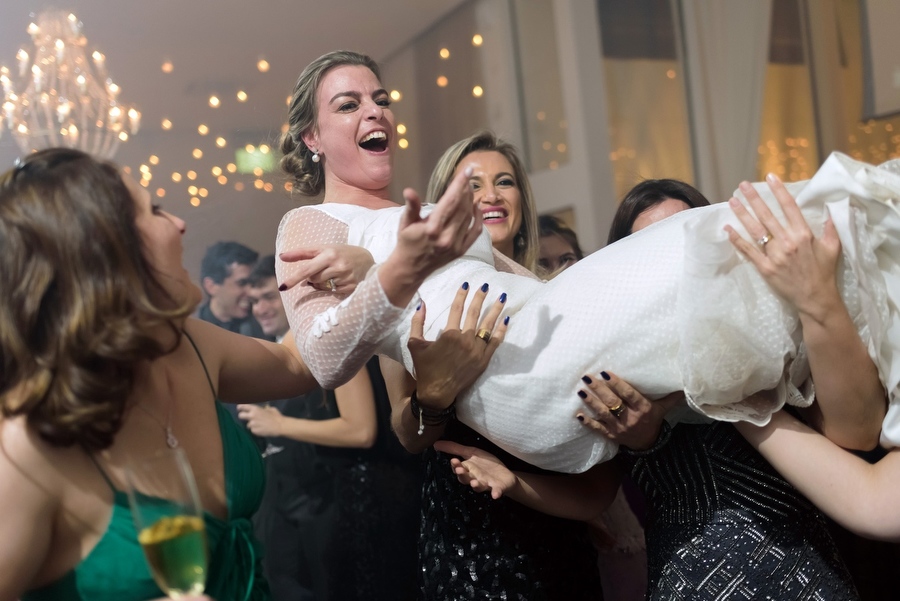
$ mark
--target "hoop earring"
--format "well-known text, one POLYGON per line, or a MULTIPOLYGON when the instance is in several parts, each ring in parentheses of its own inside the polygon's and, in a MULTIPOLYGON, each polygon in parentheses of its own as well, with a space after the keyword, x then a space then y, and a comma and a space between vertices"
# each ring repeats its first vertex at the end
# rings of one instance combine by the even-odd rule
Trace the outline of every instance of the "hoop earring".
POLYGON ((321 159, 318 151, 314 151, 311 158, 312 162, 317 163, 319 163, 321 159))

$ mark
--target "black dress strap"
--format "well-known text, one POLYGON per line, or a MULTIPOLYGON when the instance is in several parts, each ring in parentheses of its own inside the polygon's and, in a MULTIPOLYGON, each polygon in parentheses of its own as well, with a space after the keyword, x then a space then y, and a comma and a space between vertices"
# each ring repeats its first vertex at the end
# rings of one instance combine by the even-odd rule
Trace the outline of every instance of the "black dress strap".
POLYGON ((114 493, 118 492, 118 490, 114 485, 111 480, 108 476, 105 471, 97 460, 93 453, 92 453, 85 448, 85 452, 96 467, 105 481, 112 491, 114 493))
POLYGON ((194 349, 200 361, 209 384, 214 398, 218 399, 217 393, 215 387, 213 383, 207 367, 198 347, 195 342, 191 336, 186 330, 182 329, 183 333, 189 341, 194 349))

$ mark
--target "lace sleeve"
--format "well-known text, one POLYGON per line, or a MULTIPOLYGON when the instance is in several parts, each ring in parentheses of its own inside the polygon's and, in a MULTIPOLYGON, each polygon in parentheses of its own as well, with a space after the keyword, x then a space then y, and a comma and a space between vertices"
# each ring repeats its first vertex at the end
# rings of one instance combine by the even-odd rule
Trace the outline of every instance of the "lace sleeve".
MULTIPOLYGON (((299 352, 319 384, 326 389, 334 389, 347 381, 361 369, 386 337, 393 332, 405 313, 406 307, 395 307, 388 299, 378 279, 376 266, 349 296, 344 297, 325 291, 316 290, 303 282, 281 294, 289 321, 299 352)), ((276 243, 276 255, 287 250, 324 244, 347 244, 349 225, 311 206, 298 208, 285 215, 279 227, 276 243)), ((279 283, 297 271, 299 263, 287 263, 278 259, 275 264, 279 283)), ((410 303, 413 307, 419 300, 417 294, 410 303)))

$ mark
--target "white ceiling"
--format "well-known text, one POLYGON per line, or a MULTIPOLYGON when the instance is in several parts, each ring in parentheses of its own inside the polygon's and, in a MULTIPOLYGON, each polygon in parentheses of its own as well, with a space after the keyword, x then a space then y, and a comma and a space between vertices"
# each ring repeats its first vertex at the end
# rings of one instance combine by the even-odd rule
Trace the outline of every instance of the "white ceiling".
MULTIPOLYGON (((103 51, 110 76, 121 88, 120 101, 135 105, 143 114, 141 131, 121 146, 115 160, 136 170, 153 153, 161 158, 148 188, 165 188, 164 206, 186 218, 190 230, 186 242, 186 264, 194 274, 205 246, 219 239, 238 239, 265 253, 273 251, 274 228, 282 212, 298 203, 287 197, 275 176, 270 176, 277 190, 269 195, 252 189, 253 177, 245 178, 249 188, 239 193, 231 184, 220 186, 211 175, 211 167, 233 161, 234 147, 274 139, 286 119, 285 100, 304 65, 327 51, 343 48, 366 52, 378 60, 386 59, 466 0, 122 0, 3 0, 0 4, 0 65, 14 66, 17 49, 31 42, 25 30, 33 18, 28 15, 51 7, 73 12, 83 23, 89 47, 103 51), (189 205, 188 182, 172 183, 171 172, 195 169, 199 175, 196 185, 209 188, 209 195, 198 209, 189 205), (224 151, 215 148, 215 137, 223 135, 230 144, 224 151), (267 73, 260 73, 255 64, 263 57, 272 65, 267 73), (207 102, 212 93, 223 99, 220 108, 212 109, 207 102), (173 62, 174 72, 165 75, 160 68, 165 59, 173 62), (175 124, 170 132, 163 131, 160 124, 164 116, 175 124), (240 104, 234 94, 245 89, 250 99, 240 104), (205 154, 200 162, 191 156, 193 148, 201 148, 205 154), (200 136, 196 128, 202 123, 210 127, 208 136, 200 136)), ((11 165, 20 152, 8 132, 0 134, 0 172, 11 165)))

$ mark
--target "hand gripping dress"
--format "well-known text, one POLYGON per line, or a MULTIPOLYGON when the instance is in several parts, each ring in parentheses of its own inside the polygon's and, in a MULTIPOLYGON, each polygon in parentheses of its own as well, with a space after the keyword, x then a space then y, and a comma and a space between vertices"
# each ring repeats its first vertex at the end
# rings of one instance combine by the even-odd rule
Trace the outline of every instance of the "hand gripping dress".
MULTIPOLYGON (((495 270, 489 236, 484 232, 464 255, 431 275, 418 290, 427 305, 426 338, 434 339, 445 322, 454 293, 465 280, 475 287, 487 282, 493 294, 508 293, 509 331, 485 373, 457 402, 459 419, 504 449, 535 466, 561 472, 580 472, 615 455, 617 446, 581 426, 573 416, 582 405, 576 394, 582 374, 610 369, 651 397, 683 389, 693 410, 713 419, 763 424, 786 403, 808 405, 813 398, 797 314, 773 293, 751 265, 737 254, 722 228, 727 222, 743 230, 726 204, 684 211, 590 255, 548 283, 495 270)), ((900 175, 833 153, 812 180, 791 187, 808 222, 817 232, 830 214, 844 246, 840 282, 842 294, 892 401, 881 438, 892 447, 900 442, 900 404, 896 401, 900 374, 900 344, 900 216, 894 200, 900 198, 900 175)), ((374 352, 386 355, 414 369, 406 347, 412 314, 421 298, 414 298, 407 307, 395 307, 387 300, 374 268, 353 294, 343 299, 299 285, 285 293, 285 303, 299 350, 318 381, 332 388, 352 376, 374 352)), ((336 203, 293 209, 279 225, 277 252, 316 244, 349 243, 366 247, 380 264, 395 247, 402 207, 377 210, 336 203)), ((757 188, 778 216, 780 209, 765 185, 757 188)), ((279 279, 286 277, 292 267, 278 262, 279 279)))

